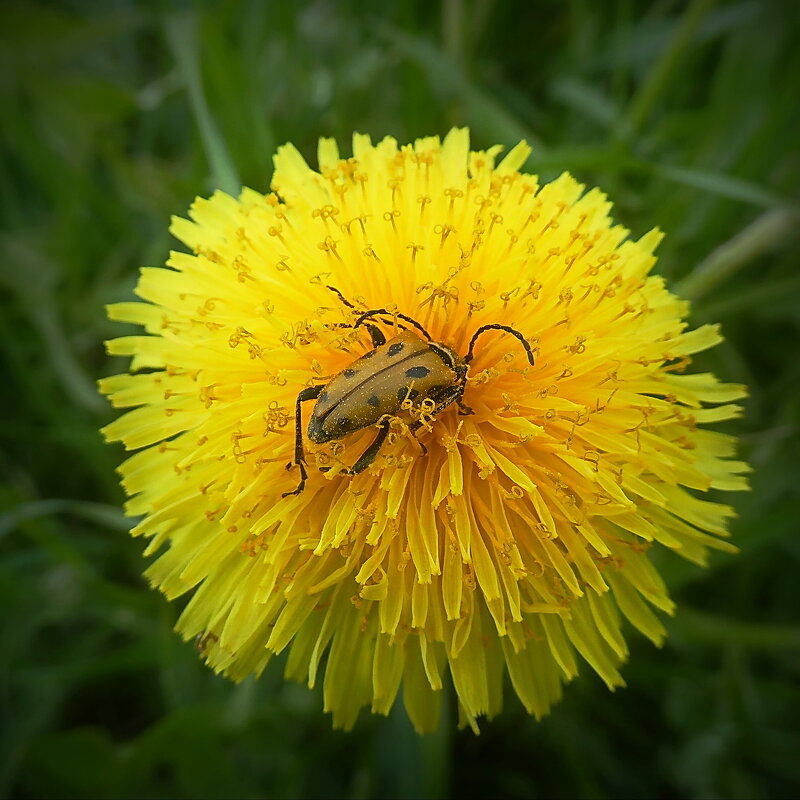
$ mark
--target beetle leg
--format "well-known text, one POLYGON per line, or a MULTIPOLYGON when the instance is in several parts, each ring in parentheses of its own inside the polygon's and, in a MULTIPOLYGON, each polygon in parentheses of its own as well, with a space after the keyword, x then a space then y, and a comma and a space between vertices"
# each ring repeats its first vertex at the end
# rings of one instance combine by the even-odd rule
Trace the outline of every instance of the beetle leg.
POLYGON ((465 383, 461 383, 458 388, 459 389, 458 393, 454 399, 459 409, 459 415, 465 416, 475 414, 472 408, 463 402, 463 397, 465 389, 465 383))
POLYGON ((381 423, 379 431, 375 439, 348 471, 348 474, 353 475, 358 474, 370 466, 376 457, 390 430, 390 420, 386 419, 381 423))
POLYGON ((424 443, 419 440, 416 435, 416 432, 412 430, 412 435, 415 441, 420 448, 422 457, 428 454, 428 448, 424 444, 424 443))
POLYGON ((306 401, 317 399, 323 391, 326 386, 321 385, 305 388, 298 393, 296 401, 295 424, 295 454, 294 461, 286 465, 288 470, 294 465, 299 466, 301 478, 298 486, 294 491, 282 493, 282 497, 299 494, 304 488, 307 478, 307 471, 305 467, 305 457, 303 443, 302 414, 301 404, 306 401))

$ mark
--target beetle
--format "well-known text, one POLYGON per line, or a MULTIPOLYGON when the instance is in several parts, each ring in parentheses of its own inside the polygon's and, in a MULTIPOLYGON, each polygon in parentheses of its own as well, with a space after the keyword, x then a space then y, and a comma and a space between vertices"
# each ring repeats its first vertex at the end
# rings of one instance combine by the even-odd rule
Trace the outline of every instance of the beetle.
MULTIPOLYGON (((514 336, 522 343, 529 363, 535 365, 531 345, 520 332, 507 325, 492 323, 479 327, 470 340, 467 354, 462 356, 446 345, 436 341, 419 322, 404 314, 382 308, 363 311, 353 325, 343 324, 356 330, 363 325, 369 332, 373 347, 326 383, 305 388, 297 395, 295 407, 295 457, 286 468, 299 467, 301 479, 296 489, 281 496, 296 495, 303 491, 308 477, 303 443, 302 403, 316 400, 307 429, 308 440, 317 444, 343 439, 351 434, 377 424, 378 432, 374 440, 345 474, 355 475, 365 470, 375 459, 389 432, 391 418, 402 411, 406 402, 420 403, 428 399, 433 406, 427 418, 433 418, 455 402, 463 415, 474 413, 463 401, 469 365, 473 359, 476 340, 486 331, 499 330, 514 336), (381 316, 402 320, 415 328, 424 338, 403 325, 399 334, 387 340, 383 332, 368 320, 382 321, 381 316)), ((355 309, 336 288, 328 286, 344 304, 355 309)), ((418 420, 409 427, 413 432, 424 423, 418 420)))

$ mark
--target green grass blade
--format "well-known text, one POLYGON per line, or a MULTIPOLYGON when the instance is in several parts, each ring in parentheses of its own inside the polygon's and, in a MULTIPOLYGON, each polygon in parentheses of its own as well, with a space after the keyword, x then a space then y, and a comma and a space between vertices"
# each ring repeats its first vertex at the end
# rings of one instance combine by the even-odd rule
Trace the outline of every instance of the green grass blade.
POLYGON ((694 301, 699 300, 762 254, 771 250, 788 238, 795 235, 800 224, 800 211, 792 209, 777 209, 765 213, 727 242, 719 246, 705 259, 682 281, 677 284, 675 291, 681 296, 694 301))
POLYGON ((220 131, 209 109, 203 89, 200 65, 200 42, 197 29, 198 25, 195 14, 190 11, 175 12, 166 18, 164 25, 169 45, 188 92, 191 108, 200 134, 211 171, 214 183, 218 188, 232 195, 237 195, 241 187, 241 181, 220 131))

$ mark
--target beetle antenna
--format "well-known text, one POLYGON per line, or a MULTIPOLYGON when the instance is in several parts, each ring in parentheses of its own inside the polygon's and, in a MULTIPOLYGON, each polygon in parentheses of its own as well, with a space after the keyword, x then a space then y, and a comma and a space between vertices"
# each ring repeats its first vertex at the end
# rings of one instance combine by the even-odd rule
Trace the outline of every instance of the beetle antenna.
MULTIPOLYGON (((430 334, 417 322, 413 319, 401 313, 394 312, 390 312, 385 309, 375 309, 374 315, 382 314, 384 313, 393 317, 399 318, 410 323, 426 336, 428 340, 432 341, 430 334)), ((341 302, 346 306, 356 311, 360 310, 354 304, 347 300, 337 288, 326 284, 326 288, 335 293, 341 302)), ((352 327, 357 328, 366 319, 368 315, 364 315, 358 319, 352 327)), ((372 311, 368 314, 373 315, 372 311)), ((404 329, 404 326, 398 326, 404 329)))
POLYGON ((384 315, 399 318, 412 325, 426 337, 429 341, 433 341, 431 336, 421 324, 412 318, 404 314, 397 312, 392 312, 384 308, 385 309, 373 309, 362 314, 356 321, 352 327, 357 328, 368 319, 375 316, 384 315))
POLYGON ((473 335, 470 341, 467 355, 464 357, 464 361, 468 363, 472 361, 474 354, 473 352, 476 341, 481 334, 490 330, 501 330, 514 336, 521 342, 525 350, 528 361, 533 367, 534 363, 534 356, 530 344, 520 332, 515 329, 505 325, 499 324, 487 324, 480 327, 473 335))
POLYGON ((337 295, 340 301, 346 306, 352 309, 356 310, 356 306, 354 305, 344 297, 340 290, 335 287, 326 284, 326 288, 337 295))

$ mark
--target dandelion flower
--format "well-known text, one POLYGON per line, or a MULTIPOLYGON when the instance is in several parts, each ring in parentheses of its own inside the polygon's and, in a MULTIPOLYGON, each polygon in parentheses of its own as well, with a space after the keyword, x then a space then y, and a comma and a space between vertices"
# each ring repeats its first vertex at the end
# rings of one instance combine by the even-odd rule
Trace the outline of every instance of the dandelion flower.
POLYGON ((172 232, 191 252, 172 252, 165 268, 143 268, 136 292, 142 301, 110 305, 110 318, 143 326, 145 333, 111 340, 109 353, 132 358, 130 372, 100 381, 114 406, 131 409, 102 430, 106 438, 137 451, 120 468, 136 535, 150 538, 145 554, 159 554, 146 576, 170 598, 193 592, 176 628, 184 638, 194 637, 209 666, 235 680, 261 673, 273 656, 287 649, 286 674, 312 685, 322 680, 324 703, 336 726, 351 728, 362 707, 387 715, 400 690, 412 723, 422 732, 437 726, 443 687, 451 679, 463 724, 500 711, 505 672, 524 707, 538 718, 547 713, 584 659, 611 689, 624 684, 619 669, 627 656, 623 618, 658 645, 666 633, 655 610, 672 614, 673 604, 647 553, 656 544, 702 565, 709 549, 735 550, 724 538, 731 507, 698 496, 698 492, 745 489, 746 464, 732 459, 734 439, 700 426, 736 417, 744 390, 707 374, 685 374, 692 355, 721 341, 717 326, 686 327, 687 306, 650 273, 661 234, 652 230, 636 242, 609 218, 610 202, 566 173, 547 185, 520 171, 530 149, 522 142, 498 162, 500 147, 471 153, 466 129, 406 145, 355 135, 352 158, 342 158, 333 140, 321 139, 315 171, 290 144, 278 149, 271 194, 244 189, 237 199, 220 192, 194 202, 189 219, 173 219, 172 232), (359 475, 347 472, 377 435, 373 424, 321 445, 308 441, 305 429, 313 404, 306 404, 302 429, 308 478, 301 492, 294 458, 296 397, 305 388, 326 384, 373 347, 366 325, 353 327, 359 314, 385 308, 370 324, 388 336, 416 332, 399 314, 416 319, 435 340, 463 356, 476 329, 489 323, 513 326, 531 347, 533 366, 518 340, 499 330, 483 333, 469 367, 463 400, 475 412, 466 416, 455 403, 429 417, 412 404, 389 418, 390 432, 371 464, 359 475))

